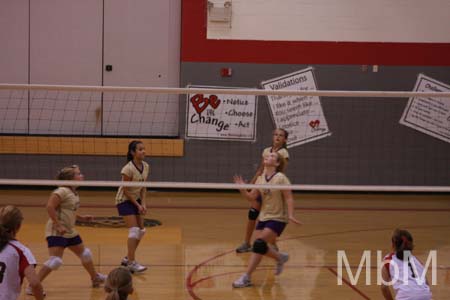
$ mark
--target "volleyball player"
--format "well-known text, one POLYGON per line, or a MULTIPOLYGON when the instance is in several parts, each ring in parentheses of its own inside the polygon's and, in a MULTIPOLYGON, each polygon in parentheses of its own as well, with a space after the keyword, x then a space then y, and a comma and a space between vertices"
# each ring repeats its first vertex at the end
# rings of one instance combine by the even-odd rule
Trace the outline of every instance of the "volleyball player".
MULTIPOLYGON (((49 217, 46 227, 45 233, 48 246, 49 258, 39 270, 38 277, 41 282, 53 271, 57 270, 63 263, 62 257, 66 247, 79 257, 83 266, 90 275, 92 287, 97 287, 105 281, 106 276, 96 271, 93 263, 92 254, 89 248, 85 247, 81 238, 75 227, 76 220, 86 221, 90 221, 93 217, 89 215, 78 215, 77 211, 80 205, 79 195, 77 191, 77 186, 61 186, 52 192, 47 203, 47 210, 49 217)), ((69 180, 80 181, 85 178, 77 165, 73 165, 60 170, 57 176, 57 180, 69 180)), ((27 294, 33 294, 31 289, 27 287, 27 294)))
MULTIPOLYGON (((281 235, 289 221, 298 224, 302 224, 294 216, 294 205, 293 196, 291 190, 282 190, 268 189, 260 190, 254 189, 250 191, 242 189, 240 191, 243 196, 253 203, 260 195, 262 198, 262 205, 259 220, 256 226, 256 239, 253 244, 252 249, 253 252, 250 259, 246 272, 231 285, 235 288, 242 288, 252 285, 251 276, 264 255, 276 260, 277 263, 275 273, 277 275, 281 274, 284 264, 288 261, 289 257, 287 253, 282 253, 267 245, 274 243, 277 237, 281 235)), ((289 180, 281 171, 284 166, 284 160, 280 154, 276 152, 270 152, 264 159, 264 165, 265 169, 264 173, 257 178, 256 184, 265 184, 282 185, 290 184, 289 180)), ((241 176, 234 176, 234 182, 238 184, 243 184, 244 182, 241 176)))
POLYGON ((21 211, 17 208, 11 205, 0 208, 0 300, 15 300, 19 298, 23 278, 26 277, 30 285, 30 288, 35 295, 35 299, 40 300, 44 299, 42 286, 35 272, 36 261, 30 250, 18 241, 16 239, 16 234, 19 232, 23 218, 21 211))
POLYGON ((134 289, 133 288, 132 278, 131 274, 129 270, 123 267, 118 267, 120 268, 113 269, 108 275, 106 280, 104 289, 107 294, 106 300, 127 300, 129 295, 133 293, 134 289))
MULTIPOLYGON (((119 215, 123 217, 129 232, 127 242, 127 255, 122 260, 121 264, 126 267, 132 272, 137 273, 145 271, 147 267, 140 264, 136 261, 135 256, 136 250, 145 233, 143 216, 147 211, 145 199, 146 195, 146 187, 120 187, 116 196, 116 205, 119 215)), ((122 181, 127 181, 142 182, 146 181, 149 174, 149 165, 144 161, 145 155, 145 146, 141 141, 135 140, 129 143, 128 148, 127 159, 128 163, 121 169, 122 181)))
MULTIPOLYGON (((277 152, 284 158, 285 162, 284 168, 281 172, 285 172, 289 158, 289 154, 287 150, 286 144, 288 136, 288 133, 285 129, 278 128, 273 131, 272 141, 272 145, 264 149, 262 155, 261 162, 251 183, 255 183, 256 179, 263 174, 264 170, 264 157, 273 152, 277 152)), ((251 206, 248 212, 248 217, 244 241, 240 246, 236 248, 236 253, 242 253, 251 251, 251 247, 250 243, 253 232, 255 228, 256 220, 258 219, 259 213, 261 206, 261 200, 259 197, 256 201, 251 203, 251 206)))
POLYGON ((381 288, 384 299, 389 300, 394 300, 388 285, 386 284, 391 282, 395 293, 395 300, 430 300, 432 296, 428 283, 425 277, 422 277, 424 273, 424 267, 420 261, 412 254, 413 246, 413 239, 411 234, 406 230, 396 229, 393 234, 391 239, 393 252, 385 257, 384 266, 382 270, 382 277, 385 283, 382 284, 381 288))

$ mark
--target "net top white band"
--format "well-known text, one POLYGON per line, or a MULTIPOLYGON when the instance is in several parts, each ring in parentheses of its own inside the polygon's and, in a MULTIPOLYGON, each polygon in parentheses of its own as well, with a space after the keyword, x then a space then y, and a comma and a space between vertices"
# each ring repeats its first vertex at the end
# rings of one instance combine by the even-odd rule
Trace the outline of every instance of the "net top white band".
MULTIPOLYGON (((326 90, 306 90, 301 91, 295 90, 274 90, 252 89, 226 89, 226 94, 241 95, 255 95, 262 96, 266 95, 301 96, 343 97, 361 97, 384 98, 397 98, 420 97, 429 97, 450 98, 450 92, 422 92, 400 91, 348 91, 326 90)), ((159 93, 170 94, 190 94, 194 93, 211 94, 223 94, 225 89, 203 88, 175 88, 153 87, 125 87, 103 86, 86 86, 64 85, 12 84, 0 84, 0 90, 35 90, 58 91, 98 92, 139 92, 159 94, 159 93)))
POLYGON ((135 182, 113 181, 85 181, 63 180, 42 180, 20 179, 0 179, 0 185, 13 186, 75 186, 98 187, 118 187, 122 186, 133 187, 159 188, 176 189, 214 189, 227 190, 250 189, 273 189, 282 190, 305 191, 346 191, 353 192, 357 191, 390 192, 450 192, 450 186, 394 186, 342 185, 301 185, 297 184, 287 185, 268 185, 244 184, 222 183, 204 183, 182 182, 135 182))

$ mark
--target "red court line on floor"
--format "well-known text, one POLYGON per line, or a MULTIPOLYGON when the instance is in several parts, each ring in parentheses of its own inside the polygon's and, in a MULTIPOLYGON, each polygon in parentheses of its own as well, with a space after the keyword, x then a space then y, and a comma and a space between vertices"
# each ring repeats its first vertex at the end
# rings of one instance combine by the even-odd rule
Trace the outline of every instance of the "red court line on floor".
POLYGON ((351 288, 353 290, 364 298, 364 299, 369 300, 371 299, 360 290, 357 288, 347 280, 346 279, 339 276, 337 272, 332 268, 326 268, 338 278, 340 277, 345 284, 351 288))
POLYGON ((198 300, 202 300, 194 293, 193 288, 194 286, 191 281, 193 276, 196 271, 204 265, 211 261, 228 254, 234 252, 235 250, 234 249, 219 254, 208 259, 195 266, 189 273, 187 277, 185 282, 187 291, 191 296, 193 299, 198 300))
MULTIPOLYGON (((202 278, 193 283, 192 282, 192 277, 196 271, 209 262, 215 260, 215 259, 234 252, 236 250, 232 250, 225 252, 217 255, 202 262, 194 267, 189 273, 186 279, 186 288, 192 299, 197 300, 203 300, 195 294, 194 289, 196 283, 207 280, 202 278)), ((279 241, 283 241, 303 238, 324 236, 363 232, 371 232, 378 231, 393 230, 390 226, 389 228, 377 228, 342 231, 338 232, 331 232, 314 234, 294 237, 281 240, 279 241)), ((450 227, 450 225, 432 225, 428 226, 408 226, 408 228, 414 228, 416 229, 423 228, 450 227)), ((331 267, 327 266, 320 266, 327 268, 332 272, 334 271, 331 267)), ((366 299, 370 299, 365 295, 358 292, 361 295, 366 299)), ((220 276, 220 274, 213 276, 216 277, 220 276)), ((211 275, 208 279, 213 278, 211 275)), ((355 292, 358 289, 354 288, 355 292)), ((345 282, 345 279, 342 280, 345 282)), ((351 284, 348 286, 352 286, 351 284)))

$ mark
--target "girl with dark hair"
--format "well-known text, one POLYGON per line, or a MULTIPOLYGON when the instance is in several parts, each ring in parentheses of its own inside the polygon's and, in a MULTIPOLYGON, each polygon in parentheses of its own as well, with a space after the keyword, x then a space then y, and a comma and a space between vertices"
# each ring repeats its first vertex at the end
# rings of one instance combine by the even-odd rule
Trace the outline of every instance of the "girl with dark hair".
POLYGON ((38 300, 44 299, 43 289, 38 277, 35 272, 36 261, 30 250, 14 238, 20 229, 23 218, 21 211, 17 208, 13 206, 7 206, 0 209, 0 300, 15 300, 19 298, 23 278, 26 277, 35 296, 34 298, 38 300))
MULTIPOLYGON (((275 152, 281 155, 284 159, 285 163, 282 172, 285 172, 289 158, 289 154, 286 147, 286 144, 288 136, 288 132, 282 128, 278 128, 273 131, 272 141, 272 145, 264 149, 262 155, 261 162, 257 170, 255 175, 250 183, 255 183, 258 177, 262 175, 264 171, 264 159, 269 153, 275 152)), ((258 218, 261 207, 261 200, 259 197, 255 202, 251 203, 251 206, 248 212, 248 218, 244 240, 244 241, 236 250, 237 253, 242 253, 251 251, 251 247, 250 243, 253 231, 254 231, 256 222, 258 218)))
POLYGON ((118 268, 114 269, 108 274, 105 285, 104 289, 107 294, 106 300, 127 300, 129 295, 133 293, 134 289, 133 288, 132 278, 131 274, 129 270, 123 267, 118 268))
POLYGON ((426 278, 422 278, 424 271, 424 267, 420 261, 414 256, 411 254, 414 247, 412 235, 406 230, 397 229, 393 232, 392 239, 392 246, 393 252, 385 257, 384 266, 382 270, 382 277, 384 281, 381 287, 382 293, 386 300, 393 300, 393 298, 387 283, 391 283, 395 292, 395 300, 430 300, 432 295, 426 278))
MULTIPOLYGON (((253 285, 251 279, 251 275, 258 266, 264 255, 276 260, 277 264, 276 266, 275 275, 281 274, 284 264, 288 261, 289 257, 287 253, 282 253, 268 245, 275 242, 276 238, 280 236, 284 230, 288 222, 292 222, 296 224, 302 224, 294 217, 294 202, 291 190, 260 189, 262 190, 253 189, 250 191, 243 189, 239 191, 248 201, 255 202, 260 195, 262 199, 261 213, 256 228, 256 239, 253 244, 252 249, 252 254, 246 272, 231 285, 235 288, 241 288, 253 285)), ((284 159, 278 152, 272 152, 264 158, 265 173, 257 178, 256 184, 263 184, 284 185, 291 184, 289 180, 281 171, 284 167, 284 159)), ((237 184, 243 184, 244 182, 241 176, 235 176, 233 181, 237 184)))
MULTIPOLYGON (((47 203, 47 211, 49 218, 46 227, 45 233, 48 246, 49 258, 42 266, 39 271, 38 275, 41 282, 53 271, 59 269, 63 263, 62 257, 66 248, 72 251, 80 260, 83 266, 90 276, 92 287, 98 287, 105 281, 106 276, 96 271, 90 249, 85 246, 75 226, 76 220, 85 221, 90 221, 93 217, 90 215, 79 215, 77 211, 80 205, 79 195, 77 191, 77 186, 60 186, 51 193, 47 203)), ((58 180, 66 180, 83 181, 84 177, 78 165, 73 165, 64 168, 59 171, 57 177, 58 180)), ((31 289, 27 288, 27 294, 33 294, 31 289)))
MULTIPOLYGON (((129 232, 127 242, 127 255, 122 259, 121 264, 129 269, 132 273, 145 271, 147 268, 136 261, 135 256, 136 250, 145 232, 143 215, 145 215, 147 210, 145 201, 146 191, 146 187, 128 187, 120 186, 115 200, 119 215, 123 217, 129 232)), ((145 155, 145 146, 141 141, 135 140, 129 143, 127 157, 128 163, 121 169, 122 181, 129 181, 142 182, 146 181, 149 174, 150 168, 148 164, 144 161, 145 155)))

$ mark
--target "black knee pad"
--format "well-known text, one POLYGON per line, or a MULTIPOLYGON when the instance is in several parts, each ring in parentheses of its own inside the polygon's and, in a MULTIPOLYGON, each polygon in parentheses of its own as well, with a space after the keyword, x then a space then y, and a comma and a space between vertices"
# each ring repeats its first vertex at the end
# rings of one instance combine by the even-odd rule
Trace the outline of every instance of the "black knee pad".
POLYGON ((265 241, 261 239, 256 239, 258 240, 255 240, 252 248, 254 253, 262 254, 262 255, 266 254, 268 250, 268 246, 266 242, 267 241, 265 241))
POLYGON ((258 217, 260 212, 256 209, 252 207, 252 208, 249 209, 248 214, 248 219, 251 220, 257 220, 258 217))

